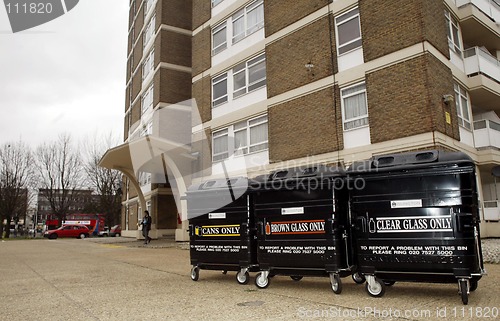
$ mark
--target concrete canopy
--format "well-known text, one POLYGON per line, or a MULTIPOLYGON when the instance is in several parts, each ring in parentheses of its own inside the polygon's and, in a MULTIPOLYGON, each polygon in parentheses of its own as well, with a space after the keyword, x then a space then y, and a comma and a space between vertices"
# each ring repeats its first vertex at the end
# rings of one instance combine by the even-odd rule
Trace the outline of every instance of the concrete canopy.
POLYGON ((173 191, 175 201, 179 211, 185 218, 186 208, 181 201, 180 197, 185 194, 191 180, 191 162, 197 158, 191 155, 191 147, 187 145, 183 145, 164 139, 148 135, 112 148, 107 151, 103 156, 98 165, 104 168, 118 170, 124 174, 131 182, 137 192, 141 208, 145 209, 147 205, 138 180, 139 172, 147 172, 152 174, 156 179, 160 179, 159 183, 169 181, 173 191))

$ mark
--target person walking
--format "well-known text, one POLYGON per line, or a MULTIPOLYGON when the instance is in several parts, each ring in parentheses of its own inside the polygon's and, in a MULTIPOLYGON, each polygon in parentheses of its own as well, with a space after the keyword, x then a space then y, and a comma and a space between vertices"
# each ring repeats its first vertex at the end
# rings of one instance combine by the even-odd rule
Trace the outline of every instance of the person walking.
POLYGON ((144 244, 148 244, 151 240, 151 239, 149 236, 149 232, 151 228, 151 218, 148 211, 146 210, 145 209, 144 214, 145 214, 141 222, 142 228, 142 233, 144 237, 144 244))

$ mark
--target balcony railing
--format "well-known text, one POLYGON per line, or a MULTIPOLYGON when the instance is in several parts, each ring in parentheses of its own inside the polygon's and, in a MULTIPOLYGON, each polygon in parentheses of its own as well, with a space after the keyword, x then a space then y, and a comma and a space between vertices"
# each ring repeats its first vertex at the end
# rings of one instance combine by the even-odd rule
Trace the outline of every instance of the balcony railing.
POLYGON ((483 74, 496 81, 500 83, 500 62, 486 50, 478 47, 474 47, 467 49, 463 52, 465 71, 465 73, 469 76, 477 74, 483 74))
POLYGON ((471 4, 473 5, 496 22, 500 22, 500 2, 497 0, 455 0, 456 6, 459 8, 466 5, 471 4))
POLYGON ((474 122, 474 140, 476 148, 487 147, 493 147, 500 148, 500 124, 496 122, 489 120, 480 120, 474 122))
POLYGON ((489 221, 499 221, 500 219, 500 214, 499 201, 485 201, 483 202, 484 216, 484 220, 489 221))

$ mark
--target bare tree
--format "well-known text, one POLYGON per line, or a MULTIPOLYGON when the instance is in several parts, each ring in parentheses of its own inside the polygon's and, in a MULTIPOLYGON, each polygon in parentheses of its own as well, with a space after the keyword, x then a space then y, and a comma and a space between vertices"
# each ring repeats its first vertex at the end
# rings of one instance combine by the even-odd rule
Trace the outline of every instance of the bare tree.
POLYGON ((10 226, 13 218, 17 224, 20 217, 25 218, 29 200, 29 189, 30 185, 33 181, 33 156, 29 147, 21 141, 14 143, 6 143, 0 149, 0 235, 3 235, 3 221, 6 220, 6 225, 5 236, 10 238, 10 226))
POLYGON ((112 170, 101 167, 98 165, 102 157, 107 150, 117 145, 119 139, 114 139, 110 133, 106 136, 98 139, 96 134, 93 139, 87 139, 82 149, 85 151, 85 159, 84 169, 92 188, 99 194, 99 204, 97 204, 97 210, 105 215, 106 221, 106 225, 111 226, 119 223, 121 210, 121 182, 122 176, 120 172, 116 170, 112 170))
POLYGON ((71 212, 78 202, 79 192, 84 184, 84 176, 82 172, 82 163, 81 158, 77 150, 72 145, 71 137, 67 134, 62 134, 56 141, 49 143, 45 143, 39 146, 36 151, 35 158, 39 187, 39 193, 47 200, 50 205, 52 213, 56 216, 59 221, 59 226, 66 218, 66 214, 71 212))

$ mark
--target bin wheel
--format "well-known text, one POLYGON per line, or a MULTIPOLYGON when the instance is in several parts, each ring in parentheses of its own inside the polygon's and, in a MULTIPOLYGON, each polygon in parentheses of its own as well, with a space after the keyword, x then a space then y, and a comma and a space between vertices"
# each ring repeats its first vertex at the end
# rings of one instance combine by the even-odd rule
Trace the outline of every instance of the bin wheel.
POLYGON ((268 287, 270 283, 270 279, 262 272, 259 272, 256 276, 255 281, 255 285, 259 288, 264 289, 268 287))
POLYGON ((366 279, 363 274, 359 273, 360 272, 355 272, 352 276, 353 281, 357 284, 363 284, 366 280, 366 279))
POLYGON ((246 270, 243 274, 242 271, 238 271, 240 272, 237 272, 236 277, 237 282, 241 285, 245 285, 249 283, 249 272, 247 271, 246 270))
POLYGON ((330 273, 330 280, 332 291, 336 294, 340 294, 342 291, 342 284, 339 275, 334 273, 330 273))
POLYGON ((386 286, 392 286, 397 282, 395 281, 389 280, 385 280, 383 281, 386 286))
POLYGON ((228 274, 227 273, 227 270, 223 270, 222 273, 224 275, 228 274))
POLYGON ((289 277, 294 281, 298 281, 297 282, 301 280, 303 277, 304 276, 297 275, 293 275, 289 277))
POLYGON ((199 268, 197 266, 193 266, 191 270, 191 279, 194 281, 198 281, 199 277, 199 268))
POLYGON ((467 305, 468 303, 468 287, 467 280, 463 279, 459 280, 459 288, 462 301, 464 305, 467 305))
POLYGON ((470 280, 470 285, 469 290, 470 292, 474 292, 477 289, 478 285, 478 281, 473 279, 470 280))
POLYGON ((374 277, 372 282, 367 282, 366 285, 366 289, 369 295, 373 297, 382 297, 385 293, 385 286, 384 282, 379 279, 375 277, 374 277))

